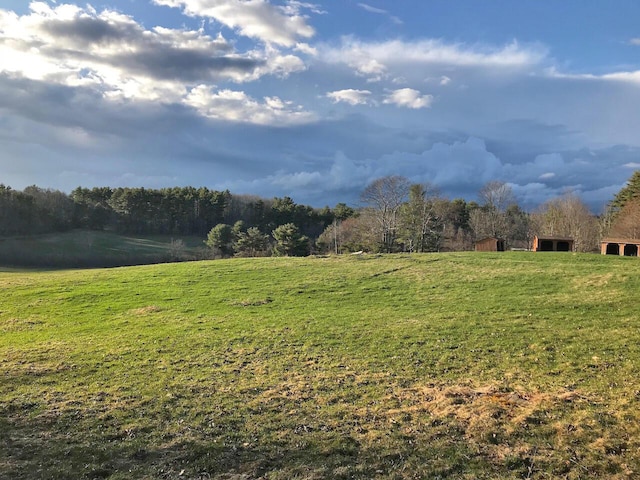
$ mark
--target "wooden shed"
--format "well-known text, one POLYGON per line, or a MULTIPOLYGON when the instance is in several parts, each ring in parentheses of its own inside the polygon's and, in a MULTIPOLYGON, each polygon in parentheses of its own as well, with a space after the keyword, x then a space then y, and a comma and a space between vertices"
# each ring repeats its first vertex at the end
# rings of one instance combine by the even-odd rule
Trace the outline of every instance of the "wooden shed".
POLYGON ((610 238, 606 238, 601 241, 601 253, 604 255, 640 256, 640 239, 610 238))
POLYGON ((571 238, 534 236, 532 251, 562 252, 569 252, 573 251, 574 245, 574 239, 571 238))
POLYGON ((505 251, 505 240, 492 237, 487 237, 475 243, 475 251, 488 252, 501 252, 505 251))

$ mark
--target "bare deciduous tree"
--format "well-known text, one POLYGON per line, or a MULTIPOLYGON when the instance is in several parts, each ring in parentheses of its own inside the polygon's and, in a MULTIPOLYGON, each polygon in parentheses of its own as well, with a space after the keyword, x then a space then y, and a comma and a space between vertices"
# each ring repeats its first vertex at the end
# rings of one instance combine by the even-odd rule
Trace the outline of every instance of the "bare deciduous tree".
POLYGON ((443 234, 443 224, 437 201, 439 197, 437 189, 429 184, 415 184, 410 186, 409 199, 402 209, 402 232, 405 248, 412 252, 439 251, 443 234))
POLYGON ((560 197, 550 200, 543 204, 536 216, 537 235, 567 237, 574 239, 574 251, 587 252, 596 250, 599 239, 599 226, 596 218, 578 196, 573 193, 568 193, 560 197))
POLYGON ((361 199, 364 204, 368 205, 376 218, 377 228, 382 250, 389 252, 393 251, 398 232, 399 222, 399 213, 402 206, 405 202, 408 195, 410 183, 407 178, 400 176, 387 176, 375 180, 365 188, 361 195, 361 199))
POLYGON ((640 238, 640 200, 636 199, 632 199, 627 201, 617 214, 609 233, 610 236, 623 238, 636 239, 640 238))
POLYGON ((495 180, 487 182, 481 189, 478 195, 482 205, 496 210, 499 212, 505 212, 508 207, 516 203, 516 199, 510 186, 504 182, 495 180))
POLYGON ((486 237, 493 237, 506 239, 509 235, 509 223, 506 212, 509 207, 516 204, 515 196, 510 186, 503 182, 499 181, 490 181, 483 186, 478 195, 481 202, 481 207, 471 212, 469 222, 474 234, 476 241, 486 237))

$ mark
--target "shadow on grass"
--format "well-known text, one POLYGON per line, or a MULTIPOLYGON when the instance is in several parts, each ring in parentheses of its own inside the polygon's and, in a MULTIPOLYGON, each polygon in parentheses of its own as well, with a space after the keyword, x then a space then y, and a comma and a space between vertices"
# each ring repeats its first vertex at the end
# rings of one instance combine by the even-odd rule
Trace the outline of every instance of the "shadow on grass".
POLYGON ((435 450, 427 445, 418 446, 408 443, 401 448, 396 445, 364 446, 352 436, 338 432, 328 432, 305 439, 305 432, 280 432, 280 437, 261 443, 228 431, 223 436, 215 437, 187 429, 179 434, 165 432, 157 437, 154 431, 118 429, 110 425, 94 424, 92 431, 77 427, 85 423, 83 418, 74 419, 74 411, 69 411, 58 417, 35 413, 38 407, 34 404, 24 404, 17 408, 3 408, 0 423, 0 479, 121 479, 130 478, 247 480, 264 478, 283 479, 421 478, 428 474, 429 478, 452 478, 464 471, 472 471, 474 462, 468 448, 450 439, 435 450))

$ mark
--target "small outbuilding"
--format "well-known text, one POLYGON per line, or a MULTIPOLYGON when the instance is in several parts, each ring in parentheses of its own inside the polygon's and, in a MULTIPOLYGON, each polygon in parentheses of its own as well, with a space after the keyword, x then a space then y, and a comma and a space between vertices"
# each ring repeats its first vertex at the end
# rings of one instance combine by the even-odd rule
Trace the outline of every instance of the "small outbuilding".
POLYGON ((475 243, 475 251, 488 252, 501 252, 505 251, 505 240, 492 237, 487 237, 475 243))
POLYGON ((573 251, 574 245, 574 239, 570 238, 556 237, 550 237, 534 236, 532 251, 559 252, 569 252, 573 251))
POLYGON ((610 238, 606 238, 601 241, 601 254, 606 255, 633 256, 637 257, 640 256, 640 239, 610 238))

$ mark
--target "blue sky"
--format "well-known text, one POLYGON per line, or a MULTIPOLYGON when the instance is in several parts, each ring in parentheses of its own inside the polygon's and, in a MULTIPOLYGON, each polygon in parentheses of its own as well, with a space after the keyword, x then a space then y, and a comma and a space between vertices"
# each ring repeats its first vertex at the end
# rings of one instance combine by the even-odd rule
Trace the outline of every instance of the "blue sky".
POLYGON ((344 202, 357 206, 359 193, 371 181, 383 175, 403 175, 415 182, 431 182, 450 198, 461 197, 472 200, 485 182, 499 179, 510 184, 522 205, 529 209, 570 190, 578 194, 597 214, 640 165, 640 3, 636 1, 450 0, 335 0, 320 2, 279 0, 100 0, 96 2, 3 0, 0 6, 0 183, 21 189, 31 184, 68 191, 78 186, 200 186, 268 197, 290 195, 296 202, 320 206, 344 202))

